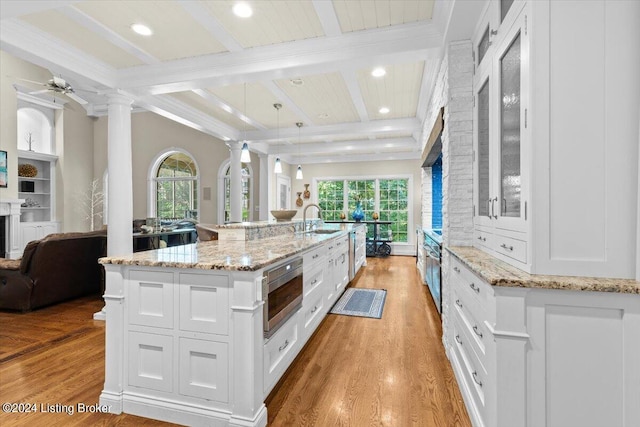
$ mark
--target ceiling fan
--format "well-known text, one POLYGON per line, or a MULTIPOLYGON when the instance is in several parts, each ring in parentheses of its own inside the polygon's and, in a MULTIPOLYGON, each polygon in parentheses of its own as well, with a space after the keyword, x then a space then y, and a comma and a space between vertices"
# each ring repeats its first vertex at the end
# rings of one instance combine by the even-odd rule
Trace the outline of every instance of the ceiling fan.
POLYGON ((70 84, 60 77, 53 76, 52 78, 45 83, 33 81, 25 79, 20 79, 20 80, 41 86, 45 86, 47 88, 42 90, 31 92, 29 93, 32 95, 49 92, 53 92, 55 94, 62 94, 75 101, 82 105, 88 104, 88 102, 76 94, 75 90, 70 84))

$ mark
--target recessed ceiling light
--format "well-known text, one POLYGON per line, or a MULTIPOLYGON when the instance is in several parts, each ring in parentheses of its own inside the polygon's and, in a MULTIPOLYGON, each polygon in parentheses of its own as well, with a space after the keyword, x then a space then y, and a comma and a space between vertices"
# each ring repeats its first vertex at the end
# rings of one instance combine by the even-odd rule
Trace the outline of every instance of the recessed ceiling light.
POLYGON ((297 79, 292 79, 290 80, 290 84, 293 86, 301 86, 305 83, 304 82, 301 78, 295 78, 297 79))
POLYGON ((236 16, 244 18, 248 18, 248 17, 252 16, 253 12, 252 8, 246 3, 238 3, 233 6, 233 11, 236 16))
POLYGON ((381 77, 385 75, 386 74, 386 70, 384 68, 380 67, 377 67, 379 68, 375 68, 372 72, 371 75, 375 77, 381 77))
POLYGON ((147 26, 143 24, 136 23, 131 25, 131 29, 138 34, 145 36, 149 36, 153 33, 151 29, 147 26))
POLYGON ((379 113, 382 114, 386 114, 390 112, 390 109, 386 107, 383 107, 379 109, 379 113))

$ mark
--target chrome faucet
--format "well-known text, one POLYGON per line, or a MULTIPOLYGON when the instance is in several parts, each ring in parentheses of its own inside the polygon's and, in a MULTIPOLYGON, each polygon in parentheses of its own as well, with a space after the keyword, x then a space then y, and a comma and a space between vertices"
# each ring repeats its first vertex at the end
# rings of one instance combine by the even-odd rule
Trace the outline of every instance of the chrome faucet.
POLYGON ((318 210, 318 215, 321 220, 322 218, 322 209, 316 204, 312 204, 309 204, 304 208, 303 213, 303 225, 305 233, 307 231, 306 214, 308 208, 313 206, 317 208, 318 210))

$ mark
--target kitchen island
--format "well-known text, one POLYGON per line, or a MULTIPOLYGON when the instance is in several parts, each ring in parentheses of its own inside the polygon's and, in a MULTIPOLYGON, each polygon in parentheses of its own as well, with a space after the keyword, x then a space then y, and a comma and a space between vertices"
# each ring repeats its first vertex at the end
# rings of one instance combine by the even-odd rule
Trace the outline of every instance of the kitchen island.
POLYGON ((100 259, 106 270, 106 343, 105 384, 99 401, 113 413, 128 413, 188 425, 245 426, 265 426, 267 419, 265 399, 348 283, 348 235, 356 225, 345 224, 324 225, 325 232, 295 232, 299 225, 265 224, 247 227, 246 239, 210 241, 100 259), (302 306, 267 340, 263 334, 263 275, 265 268, 276 267, 299 255, 304 261, 303 285, 304 295, 302 306), (277 233, 264 232, 272 227, 277 233), (256 234, 255 228, 265 228, 256 234))

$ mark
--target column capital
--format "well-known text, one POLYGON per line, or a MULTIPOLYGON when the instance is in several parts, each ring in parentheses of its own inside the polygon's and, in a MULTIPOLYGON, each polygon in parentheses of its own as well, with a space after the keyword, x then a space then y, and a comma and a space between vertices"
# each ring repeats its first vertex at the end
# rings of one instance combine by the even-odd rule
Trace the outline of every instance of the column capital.
POLYGON ((237 151, 241 150, 242 146, 244 141, 226 141, 225 144, 230 150, 234 151, 238 150, 237 151))
POLYGON ((130 96, 124 94, 118 91, 112 91, 114 92, 107 93, 108 105, 115 105, 132 106, 134 99, 130 96))

